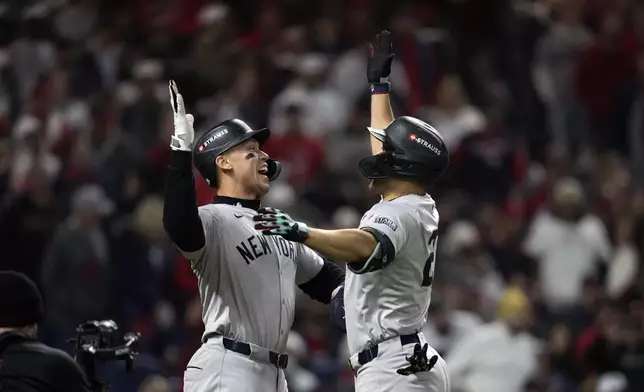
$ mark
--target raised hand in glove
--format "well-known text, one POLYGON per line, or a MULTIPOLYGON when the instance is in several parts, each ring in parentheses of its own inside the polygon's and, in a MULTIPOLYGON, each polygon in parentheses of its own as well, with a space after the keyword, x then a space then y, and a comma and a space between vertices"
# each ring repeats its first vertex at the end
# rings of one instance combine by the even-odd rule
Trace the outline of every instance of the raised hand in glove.
POLYGON ((391 66, 395 56, 391 38, 391 33, 385 30, 375 36, 375 40, 367 45, 368 53, 367 78, 369 83, 381 83, 383 78, 387 78, 391 72, 391 66))
POLYGON ((174 127, 174 134, 172 135, 171 148, 174 150, 191 152, 191 147, 195 137, 195 133, 193 125, 194 121, 193 115, 185 113, 186 111, 183 97, 178 91, 176 84, 173 80, 169 80, 169 86, 170 100, 173 111, 174 127))
POLYGON ((422 372, 429 371, 434 367, 438 359, 437 355, 432 356, 432 358, 428 360, 427 355, 428 345, 426 342, 422 348, 420 344, 416 344, 414 348, 414 352, 412 356, 405 358, 411 365, 402 369, 398 369, 396 373, 403 375, 410 375, 416 373, 422 372))
POLYGON ((268 207, 263 207, 258 210, 258 215, 254 216, 253 219, 256 223, 254 228, 267 235, 278 235, 289 241, 303 243, 308 237, 308 228, 306 224, 293 220, 288 214, 276 209, 268 207))

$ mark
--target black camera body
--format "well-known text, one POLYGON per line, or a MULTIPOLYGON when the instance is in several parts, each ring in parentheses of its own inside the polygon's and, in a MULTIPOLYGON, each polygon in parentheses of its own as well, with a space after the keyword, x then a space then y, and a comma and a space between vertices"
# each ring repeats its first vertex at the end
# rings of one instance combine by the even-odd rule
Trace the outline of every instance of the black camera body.
POLYGON ((129 372, 133 369, 134 363, 134 358, 138 353, 138 344, 140 337, 140 333, 126 333, 122 338, 119 334, 118 326, 113 320, 103 320, 99 321, 94 320, 81 323, 76 330, 76 337, 69 341, 75 345, 74 352, 75 359, 82 368, 93 391, 100 392, 107 391, 107 387, 98 380, 96 374, 96 366, 102 362, 123 360, 125 361, 126 371, 129 372))

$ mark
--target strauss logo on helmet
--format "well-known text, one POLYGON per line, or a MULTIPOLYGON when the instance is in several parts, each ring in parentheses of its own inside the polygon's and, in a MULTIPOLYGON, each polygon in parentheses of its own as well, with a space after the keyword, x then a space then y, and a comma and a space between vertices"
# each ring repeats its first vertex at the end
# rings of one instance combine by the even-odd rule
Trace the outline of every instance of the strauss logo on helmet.
POLYGON ((417 143, 430 150, 436 154, 437 155, 441 155, 441 153, 440 149, 439 149, 422 138, 417 136, 417 135, 413 133, 409 135, 409 140, 417 143))
POLYGON ((217 139, 227 134, 228 134, 228 129, 224 129, 222 130, 217 132, 213 135, 200 146, 200 148, 202 147, 206 147, 211 143, 217 139))

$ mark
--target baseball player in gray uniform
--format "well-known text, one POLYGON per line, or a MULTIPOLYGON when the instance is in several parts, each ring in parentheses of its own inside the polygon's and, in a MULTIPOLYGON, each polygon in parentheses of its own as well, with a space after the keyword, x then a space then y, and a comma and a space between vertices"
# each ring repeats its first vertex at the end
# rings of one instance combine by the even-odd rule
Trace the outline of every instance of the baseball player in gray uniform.
POLYGON ((312 298, 330 304, 332 292, 344 282, 344 271, 333 263, 325 260, 306 246, 273 236, 265 236, 254 228, 253 218, 260 206, 260 198, 270 190, 269 181, 279 176, 280 164, 270 159, 260 148, 270 135, 269 129, 253 130, 241 120, 229 120, 215 126, 194 142, 193 116, 186 113, 183 97, 178 92, 175 83, 170 81, 170 94, 174 115, 174 133, 171 144, 172 159, 167 180, 164 210, 164 227, 172 240, 191 263, 192 269, 198 279, 205 329, 202 345, 190 360, 184 375, 184 392, 226 392, 287 391, 283 369, 287 366, 287 356, 283 354, 294 316, 296 285, 312 298), (198 208, 196 203, 192 161, 210 186, 217 188, 217 196, 212 203, 198 208))
POLYGON ((384 30, 369 47, 368 78, 372 90, 370 134, 373 155, 360 161, 359 167, 363 175, 372 180, 370 187, 381 196, 381 200, 363 215, 358 229, 324 230, 310 228, 278 210, 261 208, 255 218, 256 228, 267 234, 281 236, 286 239, 302 243, 330 258, 347 263, 346 284, 337 291, 343 292, 346 314, 346 324, 351 366, 356 373, 356 392, 413 391, 447 392, 450 388, 445 363, 438 353, 426 343, 421 331, 426 322, 430 302, 436 251, 439 216, 433 199, 426 193, 426 189, 440 177, 449 164, 448 151, 439 133, 426 123, 412 117, 401 117, 394 120, 388 96, 390 84, 382 79, 388 76, 394 56, 389 33, 384 30))

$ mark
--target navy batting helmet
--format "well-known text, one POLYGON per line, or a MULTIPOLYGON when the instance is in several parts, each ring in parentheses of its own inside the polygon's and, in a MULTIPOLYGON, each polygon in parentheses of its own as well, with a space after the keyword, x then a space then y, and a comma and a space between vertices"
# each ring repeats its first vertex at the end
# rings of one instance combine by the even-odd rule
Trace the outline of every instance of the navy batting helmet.
MULTIPOLYGON (((216 158, 233 147, 249 139, 253 138, 259 143, 260 147, 269 139, 270 134, 270 130, 266 128, 254 130, 242 120, 236 119, 231 119, 218 124, 201 136, 194 145, 193 152, 193 160, 196 167, 201 175, 211 187, 216 187, 217 181, 217 171, 216 158)), ((271 181, 277 178, 281 171, 281 166, 279 162, 271 159, 267 160, 268 169, 267 176, 271 181)))
POLYGON ((413 117, 404 116, 396 119, 383 131, 369 128, 370 133, 383 143, 383 152, 363 159, 359 163, 359 167, 362 174, 369 179, 396 178, 407 178, 419 181, 426 185, 431 185, 443 174, 449 163, 449 152, 440 134, 428 124, 413 117))

